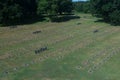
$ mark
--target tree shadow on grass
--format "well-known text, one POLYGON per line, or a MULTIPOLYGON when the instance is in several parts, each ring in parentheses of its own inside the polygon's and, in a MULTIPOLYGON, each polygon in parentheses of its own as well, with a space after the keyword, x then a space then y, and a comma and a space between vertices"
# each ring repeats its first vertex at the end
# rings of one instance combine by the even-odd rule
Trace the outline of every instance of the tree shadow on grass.
POLYGON ((17 20, 6 22, 7 23, 0 25, 3 27, 10 27, 12 29, 13 28, 17 28, 17 25, 21 25, 32 24, 37 22, 41 22, 47 20, 44 18, 49 17, 51 22, 64 22, 74 19, 80 19, 80 16, 78 16, 71 14, 66 14, 68 15, 65 14, 63 15, 55 16, 57 15, 51 16, 32 16, 27 18, 23 18, 19 20, 17 20))
POLYGON ((114 25, 109 22, 103 19, 97 19, 97 20, 93 22, 98 23, 106 23, 112 25, 114 25))
POLYGON ((45 20, 43 16, 31 16, 31 17, 19 19, 19 20, 10 21, 6 22, 3 24, 0 25, 3 27, 8 27, 13 28, 17 28, 17 25, 23 25, 32 24, 37 22, 44 21, 45 20))
POLYGON ((51 22, 64 22, 69 21, 73 19, 80 19, 80 16, 72 15, 62 15, 58 16, 54 16, 50 17, 51 22))
POLYGON ((120 26, 120 24, 112 23, 109 21, 103 19, 99 19, 93 22, 97 23, 95 22, 100 22, 109 24, 113 26, 120 26))
POLYGON ((93 22, 96 22, 94 23, 99 22, 106 22, 102 19, 99 19, 93 22))

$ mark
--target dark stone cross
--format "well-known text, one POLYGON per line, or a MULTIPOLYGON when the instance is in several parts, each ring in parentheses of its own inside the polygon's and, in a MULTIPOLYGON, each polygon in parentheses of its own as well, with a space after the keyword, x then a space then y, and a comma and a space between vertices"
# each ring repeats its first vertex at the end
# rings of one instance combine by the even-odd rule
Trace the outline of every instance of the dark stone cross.
POLYGON ((100 31, 99 30, 95 30, 92 32, 96 33, 100 31))
POLYGON ((37 50, 35 50, 35 54, 38 54, 42 52, 47 50, 49 48, 46 47, 42 47, 44 48, 41 48, 37 50))

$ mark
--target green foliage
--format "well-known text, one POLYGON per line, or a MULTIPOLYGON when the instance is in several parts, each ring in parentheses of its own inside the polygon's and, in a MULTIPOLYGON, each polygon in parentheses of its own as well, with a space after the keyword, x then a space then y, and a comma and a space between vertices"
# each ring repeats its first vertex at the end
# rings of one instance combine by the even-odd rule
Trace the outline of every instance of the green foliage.
POLYGON ((120 11, 120 0, 91 0, 91 11, 93 15, 102 17, 105 21, 109 22, 116 25, 120 23, 120 15, 119 17, 120 13, 119 15, 120 11))
POLYGON ((21 20, 20 19, 26 18, 32 15, 35 15, 36 13, 36 4, 35 0, 1 0, 0 3, 0 23, 4 24, 17 22, 21 20))
POLYGON ((37 14, 41 14, 46 13, 48 8, 49 8, 48 2, 45 0, 38 0, 38 1, 37 14))
POLYGON ((75 2, 74 5, 75 11, 80 12, 89 13, 90 11, 90 5, 89 1, 85 2, 81 1, 77 2, 75 2))
POLYGON ((117 25, 120 24, 120 11, 118 10, 113 11, 115 12, 110 13, 109 18, 110 16, 110 21, 113 25, 117 25))
POLYGON ((29 15, 27 16, 31 15, 35 15, 36 13, 37 5, 36 0, 15 0, 15 2, 21 6, 23 15, 25 16, 29 15))
POLYGON ((45 14, 54 15, 66 13, 71 13, 73 8, 72 1, 73 0, 38 0, 38 4, 37 13, 39 14, 43 14, 44 13, 45 14))
POLYGON ((119 80, 120 78, 120 28, 118 27, 111 26, 103 22, 97 23, 93 22, 99 18, 92 17, 90 14, 85 14, 81 13, 76 15, 83 17, 82 18, 68 21, 68 22, 59 23, 41 22, 35 24, 25 25, 20 25, 18 29, 0 28, 0 80, 119 80), (48 50, 40 54, 36 55, 35 56, 34 50, 39 49, 44 46, 48 46, 48 50), (43 31, 39 34, 31 34, 35 31, 39 30, 43 31), (92 33, 95 29, 100 30, 96 33, 92 33), (76 24, 81 23, 80 26, 76 24), (92 18, 90 19, 84 19, 86 18, 92 18), (108 26, 110 27, 105 27, 108 26))
POLYGON ((9 23, 15 23, 24 21, 29 18, 33 17, 40 16, 43 14, 50 15, 48 16, 62 14, 67 13, 71 13, 73 8, 72 1, 73 0, 1 0, 0 3, 0 23, 4 24, 9 23))
POLYGON ((14 0, 8 0, 8 2, 2 1, 0 3, 1 8, 0 11, 0 22, 5 23, 8 21, 12 21, 12 20, 20 18, 21 14, 22 15, 21 11, 21 7, 17 4, 12 1, 14 0))
POLYGON ((71 13, 73 8, 72 0, 58 0, 58 12, 59 14, 66 13, 71 13))

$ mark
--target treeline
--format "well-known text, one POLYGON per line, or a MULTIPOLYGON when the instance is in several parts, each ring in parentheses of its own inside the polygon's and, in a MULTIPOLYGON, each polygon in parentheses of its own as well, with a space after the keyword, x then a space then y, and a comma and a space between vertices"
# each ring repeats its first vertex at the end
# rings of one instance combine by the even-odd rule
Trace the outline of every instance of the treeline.
POLYGON ((0 0, 0 23, 3 24, 12 23, 21 22, 25 20, 26 19, 28 19, 36 17, 41 17, 43 14, 48 15, 59 15, 67 13, 71 13, 73 8, 72 0, 0 0))
POLYGON ((47 16, 51 19, 53 18, 54 20, 54 16, 63 15, 61 14, 71 13, 73 10, 74 8, 74 11, 88 13, 92 13, 93 16, 100 17, 104 19, 104 21, 108 22, 115 25, 120 25, 120 0, 89 0, 85 2, 82 1, 76 2, 73 3, 72 0, 0 0, 0 24, 15 23, 17 23, 27 21, 36 18, 42 19, 43 15, 46 16, 47 16))
POLYGON ((120 0, 87 0, 86 2, 82 1, 76 2, 74 3, 75 11, 80 12, 88 13, 92 13, 93 17, 94 16, 103 18, 104 21, 114 25, 120 25, 120 0))

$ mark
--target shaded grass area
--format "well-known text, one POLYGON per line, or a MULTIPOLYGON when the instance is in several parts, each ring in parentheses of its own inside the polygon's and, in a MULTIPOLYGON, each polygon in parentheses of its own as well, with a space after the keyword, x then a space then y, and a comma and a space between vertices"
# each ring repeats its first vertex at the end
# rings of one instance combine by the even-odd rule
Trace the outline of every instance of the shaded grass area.
POLYGON ((5 27, 10 27, 11 29, 19 27, 16 25, 28 25, 33 24, 39 22, 64 22, 74 19, 78 19, 81 17, 73 14, 65 14, 63 15, 46 15, 38 16, 34 16, 34 15, 29 17, 18 19, 10 21, 5 22, 2 24, 0 24, 0 26, 5 27))
POLYGON ((18 19, 10 21, 5 22, 2 24, 0 24, 0 26, 5 27, 10 27, 12 29, 13 28, 17 28, 18 26, 16 25, 25 25, 29 24, 27 25, 33 24, 37 22, 41 22, 39 21, 43 22, 41 21, 45 21, 45 20, 44 16, 29 16, 29 17, 18 19))
POLYGON ((93 21, 95 21, 99 20, 98 19, 88 14, 78 14, 76 15, 82 17, 69 20, 66 22, 53 23, 49 22, 39 22, 34 24, 18 26, 18 27, 14 29, 10 29, 6 27, 1 27, 0 30, 0 80, 119 80, 119 76, 120 72, 119 69, 120 65, 119 61, 120 51, 120 28, 101 22, 97 23, 93 21), (48 50, 45 51, 37 55, 36 55, 34 51, 41 48, 47 46, 48 50), (38 31, 39 30, 42 32, 37 34, 32 34, 33 32, 38 31), (94 33, 95 30, 99 30, 98 32, 94 33), (80 24, 78 26, 78 23, 82 23, 80 24))
POLYGON ((54 22, 64 22, 74 19, 80 19, 80 16, 72 15, 63 15, 59 16, 54 16, 50 17, 51 21, 54 22))

